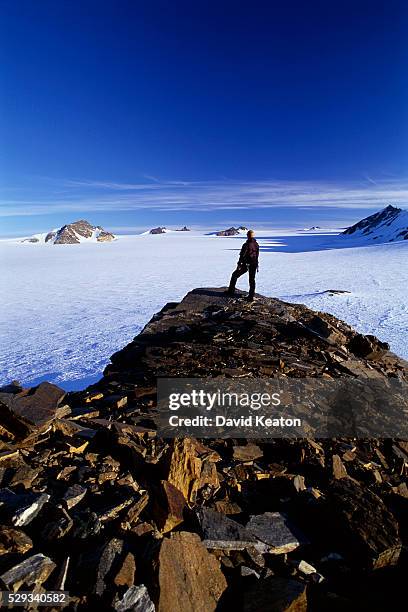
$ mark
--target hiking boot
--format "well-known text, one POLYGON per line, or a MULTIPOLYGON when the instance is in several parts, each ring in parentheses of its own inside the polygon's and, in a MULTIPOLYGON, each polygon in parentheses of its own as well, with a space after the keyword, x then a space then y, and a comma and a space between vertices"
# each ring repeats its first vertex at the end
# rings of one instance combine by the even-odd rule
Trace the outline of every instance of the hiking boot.
POLYGON ((254 300, 254 296, 249 295, 246 297, 246 301, 251 302, 255 301, 254 300))

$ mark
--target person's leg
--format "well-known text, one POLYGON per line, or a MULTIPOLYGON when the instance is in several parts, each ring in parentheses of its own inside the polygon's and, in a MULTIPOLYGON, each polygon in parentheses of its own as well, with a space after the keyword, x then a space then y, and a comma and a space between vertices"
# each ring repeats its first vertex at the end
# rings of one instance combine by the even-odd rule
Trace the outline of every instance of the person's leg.
POLYGON ((232 274, 229 286, 227 293, 231 295, 234 295, 235 291, 236 283, 239 277, 246 273, 247 269, 246 266, 238 265, 236 269, 232 274))
POLYGON ((248 270, 249 274, 249 290, 248 299, 253 299, 255 291, 256 284, 255 282, 256 270, 256 266, 252 265, 250 265, 248 270))

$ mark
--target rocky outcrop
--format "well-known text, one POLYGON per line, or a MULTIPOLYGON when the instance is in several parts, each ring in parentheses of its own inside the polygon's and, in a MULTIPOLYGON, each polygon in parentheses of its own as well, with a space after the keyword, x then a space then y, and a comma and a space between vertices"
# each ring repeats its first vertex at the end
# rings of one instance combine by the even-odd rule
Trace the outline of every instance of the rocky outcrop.
POLYGON ((0 392, 0 574, 2 589, 65 589, 71 593, 70 610, 160 610, 164 612, 201 610, 354 610, 397 609, 404 594, 408 537, 408 443, 400 439, 303 438, 299 439, 162 439, 157 434, 156 377, 200 377, 284 379, 354 380, 359 377, 407 380, 407 366, 374 337, 362 337, 342 321, 302 306, 260 296, 253 303, 225 297, 221 289, 196 289, 178 303, 167 304, 128 346, 113 355, 101 381, 81 392, 67 394, 47 382, 27 391, 14 382, 0 392))
POLYGON ((218 236, 235 236, 247 231, 247 227, 241 226, 237 228, 231 227, 227 229, 216 232, 217 237, 218 236))
POLYGON ((164 227, 158 226, 160 227, 152 228, 149 232, 149 234, 155 235, 158 234, 163 234, 167 232, 167 231, 166 227, 164 227))
POLYGON ((114 235, 99 226, 94 226, 85 220, 80 220, 75 222, 65 225, 58 229, 49 232, 45 234, 39 234, 27 239, 22 240, 22 242, 41 243, 46 243, 59 245, 64 244, 78 244, 82 242, 109 242, 116 239, 114 235))
POLYGON ((47 236, 46 241, 51 240, 56 244, 75 244, 80 243, 83 239, 88 240, 95 238, 97 242, 102 242, 111 241, 115 239, 114 235, 99 226, 92 226, 88 221, 80 220, 62 227, 54 234, 53 232, 47 236))
POLYGON ((185 231, 190 231, 190 229, 186 226, 181 227, 183 228, 177 229, 176 230, 176 231, 187 232, 185 231))

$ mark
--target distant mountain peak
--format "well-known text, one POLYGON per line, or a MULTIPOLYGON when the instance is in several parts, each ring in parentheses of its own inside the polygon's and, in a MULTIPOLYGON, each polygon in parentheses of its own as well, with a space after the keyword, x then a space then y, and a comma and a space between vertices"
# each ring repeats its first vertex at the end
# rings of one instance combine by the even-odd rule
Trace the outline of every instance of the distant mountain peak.
POLYGON ((356 239, 358 239, 363 243, 375 241, 379 243, 408 240, 408 211, 389 204, 384 209, 365 218, 345 230, 342 234, 344 236, 352 236, 356 239))
POLYGON ((50 243, 55 245, 64 244, 78 244, 82 242, 107 242, 117 239, 114 235, 100 226, 94 226, 86 220, 83 219, 64 225, 58 229, 55 229, 43 234, 37 234, 29 238, 23 240, 22 242, 41 243, 50 243))

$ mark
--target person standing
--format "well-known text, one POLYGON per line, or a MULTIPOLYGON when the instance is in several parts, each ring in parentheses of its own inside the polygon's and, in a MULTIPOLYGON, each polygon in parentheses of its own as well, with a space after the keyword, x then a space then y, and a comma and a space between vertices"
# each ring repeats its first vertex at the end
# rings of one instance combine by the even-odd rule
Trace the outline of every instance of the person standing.
POLYGON ((259 246, 255 238, 255 234, 253 230, 249 230, 247 233, 247 239, 241 249, 237 266, 231 277, 229 287, 226 294, 232 297, 235 293, 236 283, 239 277, 248 272, 249 276, 249 288, 248 301, 253 301, 255 290, 255 277, 258 270, 259 246))

